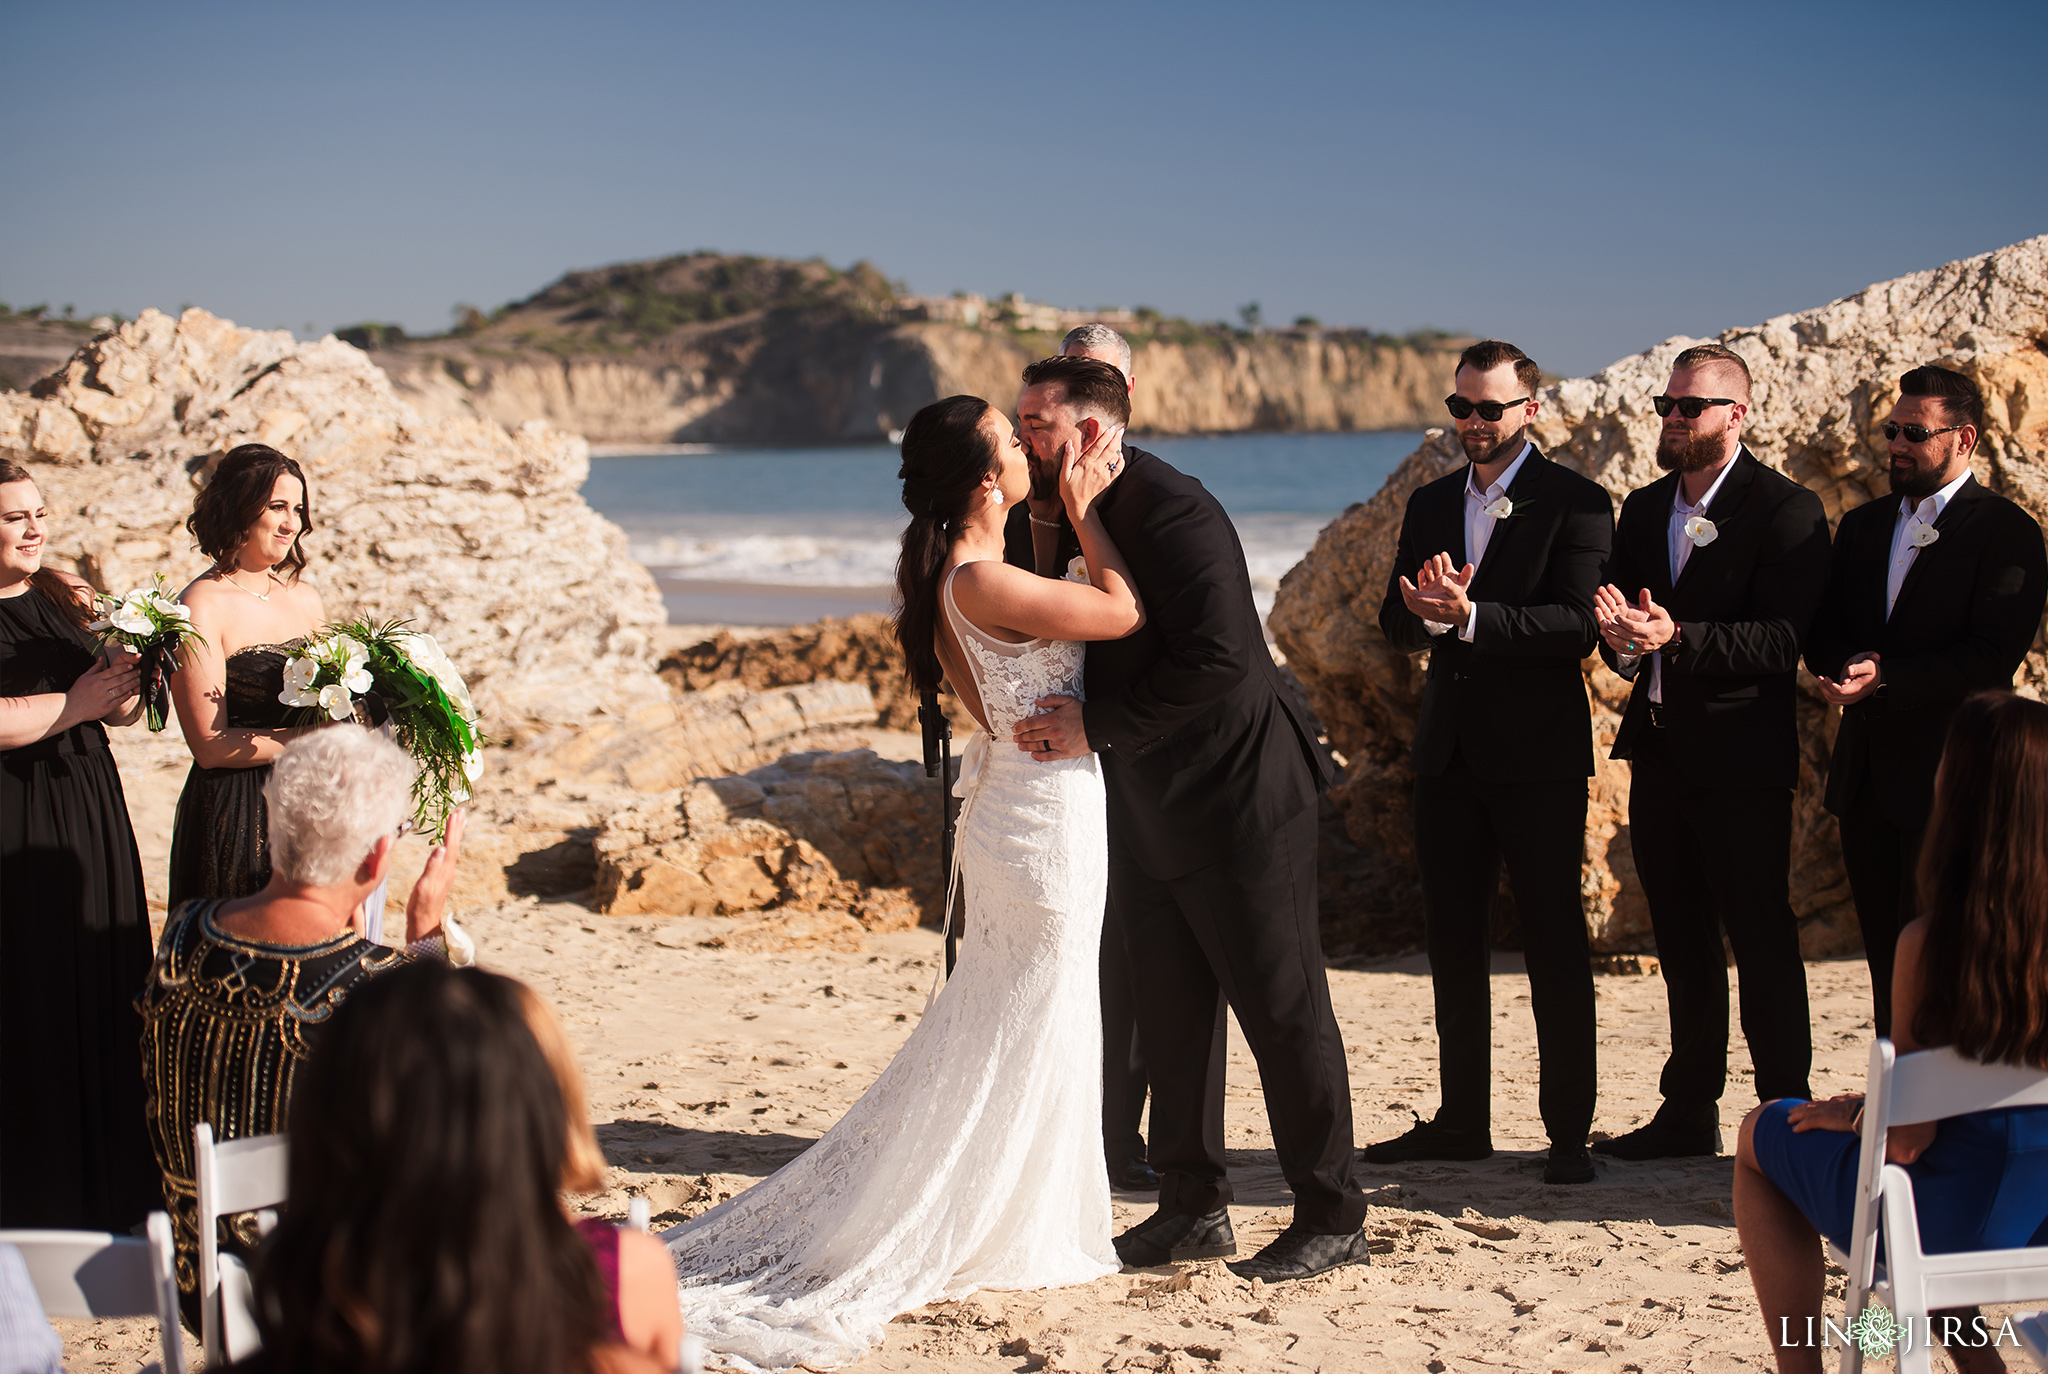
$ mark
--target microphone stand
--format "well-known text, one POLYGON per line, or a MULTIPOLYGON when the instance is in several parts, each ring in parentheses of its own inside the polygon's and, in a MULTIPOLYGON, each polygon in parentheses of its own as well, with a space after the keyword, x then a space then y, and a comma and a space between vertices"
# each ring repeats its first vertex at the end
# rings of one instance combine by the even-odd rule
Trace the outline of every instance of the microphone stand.
MULTIPOLYGON (((918 717, 922 728, 924 765, 927 776, 939 778, 942 808, 940 888, 943 902, 950 892, 958 803, 952 794, 953 773, 950 748, 953 736, 951 724, 939 704, 936 689, 921 693, 918 717)), ((958 928, 944 919, 949 913, 941 912, 941 920, 947 930, 944 955, 947 977, 951 977, 957 958, 958 928)))

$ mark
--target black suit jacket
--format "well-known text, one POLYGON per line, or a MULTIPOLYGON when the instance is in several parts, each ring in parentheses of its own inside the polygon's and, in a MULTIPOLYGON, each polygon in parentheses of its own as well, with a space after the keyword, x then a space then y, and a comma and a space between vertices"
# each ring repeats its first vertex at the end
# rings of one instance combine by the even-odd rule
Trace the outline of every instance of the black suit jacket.
MULTIPOLYGON (((1681 475, 1673 473, 1627 496, 1620 514, 1607 579, 1634 602, 1644 587, 1678 622, 1681 644, 1677 660, 1664 665, 1661 745, 1690 783, 1708 789, 1797 786, 1796 674, 1801 648, 1826 587, 1829 558, 1828 526, 1819 496, 1760 463, 1744 446, 1705 515, 1716 526, 1716 539, 1693 549, 1675 587, 1671 581, 1668 530, 1681 475)), ((1624 671, 1616 654, 1602 643, 1602 656, 1634 686, 1610 756, 1626 760, 1649 729, 1649 658, 1624 671)))
POLYGON ((1848 658, 1868 651, 1881 655, 1882 686, 1877 694, 1844 709, 1829 770, 1825 803, 1833 814, 1845 815, 1867 777, 1887 820, 1905 830, 1925 825, 1950 715, 1974 691, 2007 688, 2040 627, 2048 588, 2048 559, 2041 528, 2020 506, 1987 490, 1971 477, 1955 492, 1936 521, 1937 540, 1918 551, 1888 618, 1885 599, 1893 533, 1900 502, 1895 495, 1871 501, 1843 515, 1837 530, 1827 593, 1806 644, 1806 664, 1814 674, 1838 679, 1848 658))
POLYGON ((1432 651, 1411 756, 1417 775, 1440 776, 1460 751, 1474 772, 1489 782, 1558 781, 1588 776, 1594 771, 1589 706, 1580 664, 1598 642, 1592 601, 1612 549, 1613 503, 1604 488, 1531 450, 1507 492, 1514 511, 1493 530, 1467 595, 1478 607, 1473 641, 1464 642, 1457 628, 1433 637, 1401 598, 1399 579, 1413 580, 1422 563, 1442 551, 1461 567, 1467 560, 1464 496, 1470 465, 1417 489, 1409 499, 1378 622, 1390 643, 1409 652, 1432 651))
MULTIPOLYGON (((1219 503, 1202 485, 1153 455, 1126 445, 1124 471, 1096 504, 1105 527, 1131 569, 1147 619, 1132 637, 1088 645, 1083 714, 1088 740, 1103 760, 1112 855, 1159 880, 1181 877, 1273 832, 1313 803, 1334 772, 1313 728, 1286 691, 1267 647, 1235 528, 1219 503)), ((1007 561, 1030 567, 1029 521, 1014 513, 1006 527, 1007 561)), ((1062 530, 1062 560, 1079 550, 1071 530, 1062 530)))

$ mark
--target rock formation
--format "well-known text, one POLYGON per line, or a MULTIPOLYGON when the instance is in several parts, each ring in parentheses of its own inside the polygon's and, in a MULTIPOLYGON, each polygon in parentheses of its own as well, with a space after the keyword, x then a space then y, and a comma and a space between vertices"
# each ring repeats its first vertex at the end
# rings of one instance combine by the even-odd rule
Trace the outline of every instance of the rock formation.
MULTIPOLYGON (((980 395, 1007 408, 1014 403, 1022 367, 1056 349, 1061 335, 991 317, 971 324, 924 319, 870 266, 839 272, 820 264, 698 254, 568 274, 528 300, 471 321, 459 335, 409 341, 387 327, 357 327, 348 336, 372 348, 399 391, 425 415, 486 417, 512 427, 537 419, 603 444, 691 442, 799 444, 881 440, 929 401, 957 392, 980 395)), ((1462 341, 1391 339, 1363 331, 1302 328, 1253 334, 1148 317, 1135 323, 1137 389, 1134 428, 1151 433, 1417 428, 1439 413, 1441 376, 1462 341)))
POLYGON ((864 932, 907 928, 942 907, 944 878, 939 861, 940 795, 917 764, 888 762, 865 750, 828 754, 795 754, 744 775, 702 779, 610 817, 596 839, 597 871, 594 904, 606 913, 748 918, 711 937, 736 947, 805 944, 857 947, 864 932))
POLYGON ((584 441, 535 422, 510 431, 492 421, 457 417, 424 422, 363 353, 331 338, 301 345, 286 332, 246 330, 194 308, 175 321, 155 310, 94 339, 28 393, 0 393, 0 454, 30 466, 52 508, 52 552, 103 589, 122 590, 162 571, 179 587, 206 567, 182 524, 212 463, 237 443, 261 440, 299 459, 312 489, 308 579, 320 589, 330 614, 406 618, 437 637, 469 680, 491 735, 504 739, 661 700, 667 695, 652 671, 651 633, 666 618, 651 577, 628 558, 622 533, 591 511, 577 494, 588 468, 584 441))
MULTIPOLYGON (((2048 515, 2048 410, 2037 399, 2048 394, 2048 238, 1871 288, 1834 305, 1720 336, 1747 359, 1756 378, 1755 407, 1746 436, 1755 452, 1820 492, 1832 518, 1885 489, 1883 440, 1875 432, 1894 397, 1897 374, 1922 361, 1943 361, 1976 375, 1992 403, 1992 418, 1976 464, 1979 478, 2040 516, 2048 515)), ((1415 488, 1464 462, 1453 437, 1436 431, 1371 501, 1355 506, 1326 530, 1309 556, 1284 580, 1270 626, 1349 766, 1337 797, 1353 839, 1387 855, 1394 872, 1408 869, 1407 749, 1421 682, 1421 666, 1386 646, 1375 623, 1405 502, 1415 488)), ((1535 437, 1547 453, 1604 483, 1616 497, 1655 478, 1656 419, 1648 404, 1676 353, 1697 340, 1675 338, 1596 375, 1546 388, 1535 437)), ((1811 952, 1853 948, 1854 922, 1830 823, 1817 800, 1833 723, 1810 684, 1802 706, 1803 773, 1796 820, 1795 895, 1811 952)), ((1649 925, 1625 844, 1627 768, 1603 760, 1593 786, 1586 877, 1588 918, 1602 949, 1644 948, 1649 925)), ((1627 695, 1627 685, 1590 659, 1586 671, 1603 755, 1627 695)), ((2022 689, 2038 695, 2047 679, 2039 642, 2022 673, 2022 689)), ((1411 907, 1420 897, 1409 884, 1402 897, 1411 907)))
MULTIPOLYGON (((1759 457, 1819 492, 1831 518, 1888 490, 1881 425, 1896 395, 1897 377, 1912 366, 1933 361, 1965 370, 1983 387, 1991 413, 1974 465, 1978 479, 2048 521, 2048 235, 1875 286, 1829 305, 1718 336, 1748 362, 1756 384, 1745 440, 1759 457)), ((1407 753, 1419 698, 1422 665, 1387 646, 1376 625, 1405 504, 1412 491, 1464 462, 1454 436, 1436 430, 1371 500, 1354 506, 1324 530, 1310 554, 1283 580, 1269 626, 1348 766, 1335 798, 1352 839, 1387 858, 1384 873, 1412 872, 1407 753)), ((1533 438, 1548 455, 1603 483, 1616 499, 1660 476, 1654 459, 1659 423, 1650 405, 1678 352, 1699 341, 1678 336, 1589 377, 1545 387, 1533 438)), ((1629 856, 1626 832, 1628 770, 1605 759, 1629 687, 1594 659, 1585 668, 1601 762, 1592 786, 1584 885, 1587 918, 1599 950, 1648 949, 1648 916, 1629 856)), ((1832 820, 1820 809, 1820 793, 1836 717, 1801 671, 1802 772, 1795 808, 1794 901, 1808 954, 1846 953, 1859 945, 1832 820)), ((2019 678, 2020 690, 2038 698, 2048 689, 2048 642, 2038 636, 2019 678)), ((1413 882, 1394 881, 1375 894, 1410 920, 1420 904, 1413 882)))

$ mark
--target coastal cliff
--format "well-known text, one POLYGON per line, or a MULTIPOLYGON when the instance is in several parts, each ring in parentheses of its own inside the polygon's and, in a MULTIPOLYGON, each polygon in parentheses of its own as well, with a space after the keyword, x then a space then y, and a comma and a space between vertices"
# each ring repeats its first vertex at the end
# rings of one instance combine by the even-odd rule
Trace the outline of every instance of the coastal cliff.
MULTIPOLYGON (((428 418, 482 418, 513 428, 535 419, 603 445, 668 443, 819 444, 884 440, 922 406, 945 395, 967 393, 1010 407, 1024 365, 1057 350, 1065 326, 1088 315, 1020 302, 910 298, 865 264, 843 272, 819 263, 696 254, 568 274, 536 295, 489 315, 471 311, 452 335, 410 340, 388 326, 365 325, 339 331, 342 338, 372 351, 397 392, 428 418)), ((1419 428, 1435 417, 1461 341, 1430 335, 1407 339, 1309 325, 1265 332, 1195 325, 1146 312, 1103 312, 1134 344, 1135 430, 1152 433, 1419 428)))

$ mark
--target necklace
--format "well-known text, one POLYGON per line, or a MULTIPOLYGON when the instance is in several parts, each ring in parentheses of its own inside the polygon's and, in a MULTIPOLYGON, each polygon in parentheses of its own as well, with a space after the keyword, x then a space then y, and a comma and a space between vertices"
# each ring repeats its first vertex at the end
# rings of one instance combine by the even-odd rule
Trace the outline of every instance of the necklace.
MULTIPOLYGON (((259 592, 254 591, 236 581, 236 573, 219 573, 220 577, 231 585, 259 600, 267 603, 271 598, 271 591, 259 592)), ((276 580, 274 573, 265 573, 270 583, 274 584, 276 580)))

